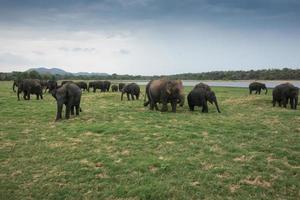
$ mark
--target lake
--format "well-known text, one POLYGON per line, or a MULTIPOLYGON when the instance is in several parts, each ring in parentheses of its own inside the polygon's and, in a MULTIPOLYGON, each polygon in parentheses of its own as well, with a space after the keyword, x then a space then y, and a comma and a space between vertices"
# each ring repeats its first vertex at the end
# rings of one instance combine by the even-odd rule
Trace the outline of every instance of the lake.
MULTIPOLYGON (((183 80, 183 85, 186 86, 194 86, 199 83, 202 82, 207 84, 210 86, 233 87, 235 87, 248 88, 249 84, 254 81, 253 80, 237 81, 214 81, 190 80, 183 80)), ((260 82, 265 83, 268 88, 273 88, 278 85, 282 83, 288 82, 300 88, 300 81, 296 81, 294 80, 290 81, 286 81, 282 80, 283 81, 278 80, 274 81, 266 81, 260 80, 262 81, 257 81, 260 82)), ((140 85, 145 85, 150 81, 146 80, 139 80, 131 81, 133 80, 129 81, 122 81, 126 83, 133 82, 134 82, 140 85)))

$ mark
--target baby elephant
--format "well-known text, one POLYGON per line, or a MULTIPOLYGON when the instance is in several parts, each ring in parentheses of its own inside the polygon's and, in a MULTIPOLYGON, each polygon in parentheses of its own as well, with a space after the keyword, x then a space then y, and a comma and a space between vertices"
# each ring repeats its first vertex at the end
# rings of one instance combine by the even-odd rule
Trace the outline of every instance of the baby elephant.
POLYGON ((66 107, 65 116, 66 120, 70 118, 70 111, 72 116, 73 114, 74 116, 74 108, 76 108, 76 115, 79 115, 79 111, 81 111, 80 107, 81 95, 82 93, 80 88, 75 84, 70 82, 56 88, 52 90, 51 91, 52 96, 56 99, 57 103, 57 110, 56 121, 62 119, 62 115, 63 105, 67 106, 66 107))
POLYGON ((256 91, 255 94, 260 94, 262 89, 265 90, 265 94, 267 94, 267 90, 268 92, 266 85, 262 83, 258 82, 253 82, 249 84, 249 94, 252 94, 252 91, 256 91))
POLYGON ((219 113, 221 112, 218 105, 217 99, 214 92, 212 91, 211 90, 209 86, 203 83, 199 83, 201 84, 196 85, 193 89, 188 95, 187 100, 188 98, 188 104, 191 111, 194 111, 194 107, 197 106, 202 107, 202 112, 206 112, 207 114, 208 110, 207 101, 208 101, 212 104, 214 103, 216 106, 217 110, 219 113))
POLYGON ((118 92, 118 86, 116 85, 112 85, 111 88, 112 92, 118 92))
POLYGON ((140 91, 140 87, 135 83, 132 83, 125 85, 123 89, 122 88, 121 101, 123 100, 123 94, 126 93, 127 95, 127 99, 130 100, 130 96, 131 96, 131 99, 134 100, 135 100, 134 97, 135 96, 137 100, 139 99, 140 91))

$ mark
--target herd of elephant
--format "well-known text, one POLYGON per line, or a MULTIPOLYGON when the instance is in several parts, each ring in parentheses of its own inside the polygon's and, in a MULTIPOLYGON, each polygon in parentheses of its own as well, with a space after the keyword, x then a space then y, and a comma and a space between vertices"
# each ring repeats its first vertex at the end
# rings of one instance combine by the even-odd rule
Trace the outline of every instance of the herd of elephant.
MULTIPOLYGON (((123 95, 126 93, 128 100, 132 100, 139 99, 141 91, 139 86, 135 83, 126 84, 122 83, 111 85, 111 81, 94 81, 87 83, 82 81, 78 82, 68 81, 63 81, 60 85, 55 81, 52 80, 46 81, 35 79, 26 79, 13 82, 13 91, 16 92, 14 87, 18 87, 17 94, 18 100, 20 100, 20 94, 23 93, 23 98, 26 100, 30 100, 30 94, 35 94, 39 100, 39 98, 43 99, 43 93, 47 91, 57 100, 57 111, 56 120, 62 119, 63 104, 66 108, 65 115, 66 119, 70 118, 70 115, 78 115, 81 110, 80 104, 81 100, 82 90, 90 92, 91 87, 95 93, 97 89, 103 92, 107 92, 111 89, 112 92, 121 91, 121 100, 123 100, 123 95)), ((145 91, 144 106, 150 106, 150 110, 159 110, 158 104, 162 105, 161 111, 164 112, 168 110, 167 106, 170 102, 172 108, 172 112, 176 112, 177 105, 182 106, 184 105, 185 99, 184 89, 182 81, 178 80, 159 79, 157 80, 151 80, 146 86, 145 91)), ((207 102, 215 105, 218 112, 221 113, 215 93, 207 84, 199 83, 188 94, 187 98, 190 111, 194 111, 194 106, 202 107, 202 112, 208 112, 208 107, 207 102)), ((273 89, 273 107, 277 103, 281 106, 286 107, 289 101, 292 109, 297 109, 299 90, 300 89, 289 83, 284 83, 277 86, 273 89)), ((257 82, 254 82, 249 85, 249 92, 255 91, 255 94, 260 94, 261 90, 265 90, 267 95, 267 88, 265 84, 257 82)))

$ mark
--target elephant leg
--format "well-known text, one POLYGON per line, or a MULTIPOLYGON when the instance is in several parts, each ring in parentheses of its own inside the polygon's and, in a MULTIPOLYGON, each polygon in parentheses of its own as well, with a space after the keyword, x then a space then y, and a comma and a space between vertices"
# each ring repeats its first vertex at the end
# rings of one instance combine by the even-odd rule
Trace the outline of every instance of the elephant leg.
POLYGON ((130 97, 128 92, 127 94, 127 98, 129 102, 130 101, 130 97))
POLYGON ((172 112, 176 112, 177 100, 173 101, 171 103, 172 108, 172 112))
POLYGON ((249 92, 250 96, 252 94, 252 90, 250 88, 249 92))
POLYGON ((194 111, 194 105, 189 105, 189 107, 190 111, 194 111))
POLYGON ((27 93, 25 92, 23 92, 23 99, 26 100, 27 100, 27 93))
POLYGON ((62 112, 63 104, 57 103, 57 110, 56 121, 60 120, 62 117, 62 112))
POLYGON ((162 104, 162 107, 161 112, 166 112, 168 109, 167 104, 167 102, 168 104, 167 99, 163 99, 161 100, 162 104))
POLYGON ((78 116, 79 115, 80 107, 79 105, 76 105, 76 116, 78 116))
POLYGON ((283 107, 286 108, 287 106, 287 99, 288 98, 284 97, 283 102, 283 107))
POLYGON ((155 103, 154 106, 156 111, 160 110, 159 109, 157 103, 155 103))
POLYGON ((65 118, 68 119, 70 118, 70 113, 71 107, 70 103, 67 103, 66 106, 65 118))
POLYGON ((131 96, 132 100, 135 100, 134 96, 131 92, 131 96))
POLYGON ((39 94, 36 94, 36 99, 39 100, 39 94))
POLYGON ((18 101, 20 101, 20 96, 21 90, 18 89, 17 94, 18 101))
POLYGON ((96 88, 93 88, 93 92, 95 93, 96 92, 96 88))
POLYGON ((27 95, 27 100, 30 100, 30 92, 28 92, 27 95))
POLYGON ((261 94, 261 89, 259 89, 258 93, 261 94))
POLYGON ((154 110, 154 104, 151 100, 150 103, 150 110, 154 110))
POLYGON ((276 104, 276 103, 277 102, 273 99, 272 101, 273 105, 274 108, 276 104))
POLYGON ((41 92, 40 96, 42 100, 43 98, 43 94, 41 92))
POLYGON ((208 113, 208 108, 207 103, 205 100, 203 103, 202 112, 204 113, 208 113))
POLYGON ((71 115, 74 115, 74 112, 75 106, 71 106, 71 115))

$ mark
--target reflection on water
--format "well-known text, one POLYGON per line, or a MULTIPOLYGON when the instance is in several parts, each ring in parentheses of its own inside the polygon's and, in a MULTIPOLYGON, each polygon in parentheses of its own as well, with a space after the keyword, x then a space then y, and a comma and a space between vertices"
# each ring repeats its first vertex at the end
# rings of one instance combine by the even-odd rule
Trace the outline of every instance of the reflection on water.
MULTIPOLYGON (((235 87, 248 88, 249 84, 254 81, 251 80, 247 81, 210 81, 192 80, 184 80, 183 82, 184 86, 194 86, 199 83, 202 82, 207 84, 210 86, 214 86, 231 87, 235 87)), ((300 88, 300 81, 257 81, 260 82, 265 83, 268 88, 273 88, 278 85, 282 83, 289 82, 296 86, 300 88)), ((133 81, 122 81, 126 83, 129 82, 135 82, 140 85, 145 85, 150 81, 144 81, 137 80, 133 81)))

